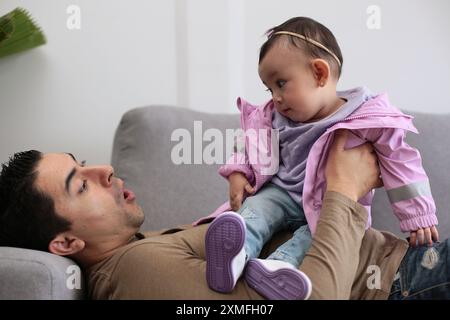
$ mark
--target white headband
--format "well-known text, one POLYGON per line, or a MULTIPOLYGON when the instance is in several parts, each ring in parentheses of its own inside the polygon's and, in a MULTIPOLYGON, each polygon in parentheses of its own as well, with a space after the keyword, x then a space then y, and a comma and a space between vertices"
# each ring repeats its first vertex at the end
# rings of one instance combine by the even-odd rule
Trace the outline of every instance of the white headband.
POLYGON ((279 31, 274 33, 270 36, 276 35, 280 35, 282 34, 286 35, 290 35, 304 40, 324 50, 330 54, 337 62, 340 68, 341 64, 341 63, 338 57, 330 50, 326 47, 320 43, 303 35, 292 32, 286 31, 279 31))

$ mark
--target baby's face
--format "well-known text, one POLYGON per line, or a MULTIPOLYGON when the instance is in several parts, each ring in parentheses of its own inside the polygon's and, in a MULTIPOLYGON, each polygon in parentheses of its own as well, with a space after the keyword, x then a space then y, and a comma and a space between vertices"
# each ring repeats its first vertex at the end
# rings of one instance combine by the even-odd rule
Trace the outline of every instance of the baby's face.
POLYGON ((321 108, 317 87, 317 82, 314 77, 310 63, 310 59, 306 58, 300 50, 293 47, 285 41, 278 41, 267 53, 259 65, 259 75, 262 81, 271 93, 276 110, 287 118, 297 122, 303 122, 314 121, 321 108))

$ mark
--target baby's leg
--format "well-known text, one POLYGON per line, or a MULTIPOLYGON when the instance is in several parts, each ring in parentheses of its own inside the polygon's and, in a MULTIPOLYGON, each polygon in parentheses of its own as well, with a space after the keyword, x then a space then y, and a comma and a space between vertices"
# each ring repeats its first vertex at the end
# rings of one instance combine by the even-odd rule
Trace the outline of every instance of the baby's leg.
POLYGON ((208 285, 213 290, 226 293, 231 292, 242 274, 248 260, 258 257, 265 243, 271 239, 273 234, 287 227, 285 212, 291 210, 295 210, 295 204, 290 197, 287 192, 273 184, 269 183, 260 190, 257 194, 246 199, 238 213, 228 212, 219 215, 210 225, 205 237, 207 267, 206 272, 208 285))
POLYGON ((307 223, 298 228, 294 233, 291 239, 290 239, 284 243, 273 252, 267 259, 272 260, 279 260, 287 262, 291 264, 296 267, 299 267, 311 245, 312 241, 312 236, 307 223))
POLYGON ((297 229, 292 237, 276 249, 266 260, 256 259, 252 259, 249 263, 246 270, 245 278, 248 284, 263 296, 269 299, 308 299, 312 291, 312 285, 307 275, 297 269, 311 245, 312 237, 309 229, 302 209, 291 199, 285 203, 284 218, 290 229, 297 229))
POLYGON ((288 220, 287 216, 292 215, 300 215, 300 206, 294 202, 287 192, 274 184, 268 183, 255 195, 247 198, 242 205, 238 212, 244 218, 247 229, 244 248, 249 259, 258 257, 265 243, 270 240, 275 233, 288 228, 288 220))

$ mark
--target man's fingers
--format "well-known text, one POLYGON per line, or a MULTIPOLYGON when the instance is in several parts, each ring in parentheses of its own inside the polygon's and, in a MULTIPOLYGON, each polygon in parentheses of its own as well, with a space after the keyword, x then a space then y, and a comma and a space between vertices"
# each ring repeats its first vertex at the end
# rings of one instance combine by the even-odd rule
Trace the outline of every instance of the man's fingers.
POLYGON ((430 246, 432 246, 433 242, 432 240, 432 236, 430 228, 425 228, 424 231, 424 235, 426 243, 430 246))
POLYGON ((417 232, 411 232, 410 235, 410 246, 414 247, 416 246, 417 236, 417 232))
POLYGON ((348 135, 348 131, 343 129, 340 129, 335 132, 333 145, 332 148, 339 150, 344 150, 345 145, 347 140, 348 135))
POLYGON ((367 142, 363 144, 359 147, 366 149, 369 153, 373 153, 374 152, 374 148, 371 142, 367 142))
POLYGON ((378 163, 378 159, 373 146, 371 142, 367 142, 358 147, 362 149, 370 155, 370 159, 374 162, 372 163, 378 163))

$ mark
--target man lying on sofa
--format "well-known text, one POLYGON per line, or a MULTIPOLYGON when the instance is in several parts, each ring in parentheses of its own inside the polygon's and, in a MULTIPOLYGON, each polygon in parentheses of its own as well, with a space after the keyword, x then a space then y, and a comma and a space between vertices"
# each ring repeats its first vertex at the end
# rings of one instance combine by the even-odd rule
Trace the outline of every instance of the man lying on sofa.
MULTIPOLYGON (((80 163, 69 153, 43 154, 37 151, 17 152, 3 168, 0 177, 0 245, 42 250, 74 259, 82 266, 87 275, 90 298, 98 299, 262 299, 241 279, 232 294, 222 294, 209 289, 206 282, 204 239, 208 224, 193 227, 189 225, 163 231, 143 234, 138 232, 145 216, 131 191, 125 189, 123 181, 115 177, 112 166, 86 166, 84 162, 80 163)), ((408 243, 391 234, 371 229, 365 230, 368 216, 366 210, 356 201, 374 187, 381 186, 376 158, 369 143, 350 150, 344 150, 346 135, 340 132, 336 137, 327 165, 327 187, 320 218, 312 245, 300 268, 311 279, 313 287, 311 299, 361 299, 450 298, 449 282, 450 270, 447 257, 449 240, 429 246, 408 247, 408 243), (434 264, 421 265, 422 258, 430 260, 430 249, 434 254, 434 264)), ((267 253, 290 234, 286 233, 274 237, 266 249, 267 253)), ((419 243, 424 243, 424 233, 419 233, 419 243)))

